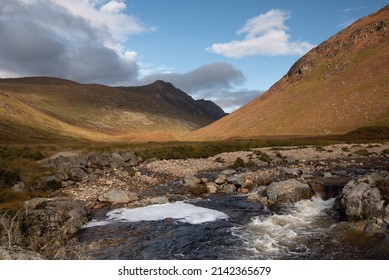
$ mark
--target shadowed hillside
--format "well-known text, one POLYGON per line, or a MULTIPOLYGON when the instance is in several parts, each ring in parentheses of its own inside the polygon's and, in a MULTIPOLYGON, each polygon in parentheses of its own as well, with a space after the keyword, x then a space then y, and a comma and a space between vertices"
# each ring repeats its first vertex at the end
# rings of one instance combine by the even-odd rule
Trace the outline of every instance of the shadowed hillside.
POLYGON ((360 127, 377 126, 388 126, 389 120, 389 5, 382 9, 357 21, 310 51, 295 63, 284 77, 283 77, 265 93, 235 112, 212 124, 188 135, 187 139, 196 140, 225 139, 237 137, 256 137, 266 135, 311 135, 342 134, 360 127))

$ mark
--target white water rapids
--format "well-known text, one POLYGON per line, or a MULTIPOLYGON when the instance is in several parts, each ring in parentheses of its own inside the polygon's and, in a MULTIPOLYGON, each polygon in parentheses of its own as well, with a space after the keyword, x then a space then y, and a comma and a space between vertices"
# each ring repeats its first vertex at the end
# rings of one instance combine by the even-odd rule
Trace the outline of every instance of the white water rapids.
POLYGON ((247 251, 256 254, 265 258, 273 258, 280 255, 291 254, 306 254, 310 249, 302 241, 308 238, 319 238, 324 235, 326 230, 332 225, 325 211, 331 209, 335 199, 325 201, 317 197, 315 197, 310 200, 303 200, 296 203, 287 213, 281 214, 275 214, 268 216, 257 216, 252 218, 251 222, 242 227, 237 227, 233 229, 233 235, 242 238, 247 251))

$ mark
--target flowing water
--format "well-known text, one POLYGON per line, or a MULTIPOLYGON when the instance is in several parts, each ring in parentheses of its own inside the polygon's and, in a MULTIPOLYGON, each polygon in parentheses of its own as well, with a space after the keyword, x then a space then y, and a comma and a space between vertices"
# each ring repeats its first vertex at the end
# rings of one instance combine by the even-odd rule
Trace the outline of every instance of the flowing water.
POLYGON ((292 206, 281 209, 275 213, 266 209, 257 203, 247 202, 245 196, 212 196, 210 198, 130 209, 117 209, 107 213, 97 213, 94 220, 87 224, 78 236, 78 240, 84 247, 87 254, 93 259, 389 259, 389 237, 383 235, 367 236, 351 230, 348 223, 340 222, 332 208, 334 200, 323 201, 319 198, 301 201, 292 206))

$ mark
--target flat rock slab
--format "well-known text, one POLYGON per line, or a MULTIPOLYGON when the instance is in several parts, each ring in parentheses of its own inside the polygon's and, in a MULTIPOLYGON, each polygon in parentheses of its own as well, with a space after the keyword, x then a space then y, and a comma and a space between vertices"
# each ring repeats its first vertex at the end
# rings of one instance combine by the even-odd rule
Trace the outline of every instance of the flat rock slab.
POLYGON ((137 195, 126 190, 117 189, 113 189, 99 196, 98 199, 101 202, 106 202, 114 204, 123 204, 138 200, 139 198, 137 195))

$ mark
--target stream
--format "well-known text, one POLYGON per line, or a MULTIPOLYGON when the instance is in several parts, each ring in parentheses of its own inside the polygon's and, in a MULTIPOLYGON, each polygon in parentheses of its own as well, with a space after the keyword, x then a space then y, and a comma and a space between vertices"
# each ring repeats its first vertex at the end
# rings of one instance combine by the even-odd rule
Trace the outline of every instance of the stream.
POLYGON ((245 195, 214 195, 207 198, 129 209, 102 210, 95 213, 93 220, 86 225, 76 238, 78 242, 84 249, 87 256, 92 259, 112 259, 116 260, 137 259, 300 259, 389 259, 389 236, 381 235, 365 235, 353 230, 347 222, 341 222, 333 207, 334 199, 324 201, 320 198, 300 201, 291 206, 285 207, 274 212, 263 207, 258 203, 248 202, 245 195))

